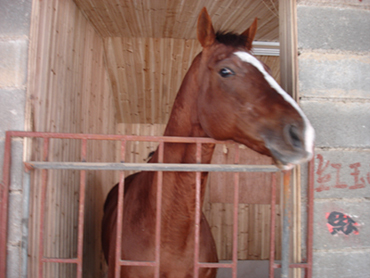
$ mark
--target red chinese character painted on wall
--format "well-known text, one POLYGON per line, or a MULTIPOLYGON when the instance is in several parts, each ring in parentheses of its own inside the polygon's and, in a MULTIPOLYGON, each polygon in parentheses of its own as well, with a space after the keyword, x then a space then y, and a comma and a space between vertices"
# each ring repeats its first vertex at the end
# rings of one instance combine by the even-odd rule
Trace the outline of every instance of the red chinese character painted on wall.
POLYGON ((370 184, 370 172, 361 175, 360 170, 361 164, 360 162, 349 164, 349 168, 353 170, 350 174, 354 180, 354 184, 350 186, 350 185, 341 180, 341 172, 343 168, 343 163, 332 163, 331 164, 329 160, 325 160, 322 154, 317 154, 315 159, 318 159, 318 166, 316 172, 316 182, 318 185, 315 189, 316 192, 321 192, 329 190, 332 188, 338 188, 342 189, 346 188, 353 189, 358 189, 365 188, 367 184, 370 184), (335 168, 335 179, 332 183, 332 175, 335 168))
POLYGON ((360 172, 358 169, 360 166, 361 168, 361 163, 357 162, 359 163, 354 163, 349 165, 350 168, 355 170, 350 174, 354 177, 354 185, 350 186, 349 189, 355 189, 364 188, 365 186, 365 181, 363 177, 359 178, 360 172))
POLYGON ((336 188, 346 188, 348 185, 345 183, 340 181, 340 171, 342 167, 342 164, 336 163, 338 164, 331 164, 332 167, 336 169, 336 182, 334 186, 336 188))

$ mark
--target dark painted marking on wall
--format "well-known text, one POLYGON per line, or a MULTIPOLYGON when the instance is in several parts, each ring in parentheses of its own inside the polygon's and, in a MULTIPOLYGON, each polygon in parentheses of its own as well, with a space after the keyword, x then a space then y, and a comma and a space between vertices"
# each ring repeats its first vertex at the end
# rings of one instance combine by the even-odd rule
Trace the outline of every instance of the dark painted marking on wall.
POLYGON ((358 226, 358 223, 353 220, 352 218, 345 214, 340 212, 334 211, 329 214, 328 212, 326 215, 327 221, 327 225, 329 232, 333 235, 335 235, 341 232, 346 235, 353 233, 357 235, 359 232, 356 226, 358 226))

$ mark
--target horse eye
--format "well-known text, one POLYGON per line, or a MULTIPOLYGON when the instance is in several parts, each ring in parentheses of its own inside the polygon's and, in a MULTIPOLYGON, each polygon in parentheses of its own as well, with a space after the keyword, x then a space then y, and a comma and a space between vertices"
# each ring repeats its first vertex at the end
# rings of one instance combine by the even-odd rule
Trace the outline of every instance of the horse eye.
POLYGON ((222 68, 219 72, 219 74, 223 77, 227 77, 235 74, 231 69, 227 68, 222 68))

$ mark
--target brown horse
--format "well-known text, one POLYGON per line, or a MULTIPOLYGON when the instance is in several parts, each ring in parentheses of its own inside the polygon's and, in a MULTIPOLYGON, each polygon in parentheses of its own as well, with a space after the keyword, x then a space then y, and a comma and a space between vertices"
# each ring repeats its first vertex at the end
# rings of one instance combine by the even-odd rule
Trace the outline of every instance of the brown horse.
MULTIPOLYGON (((220 140, 232 140, 245 145, 258 152, 272 157, 278 166, 283 169, 290 169, 294 165, 308 160, 312 155, 314 131, 306 117, 295 102, 277 83, 271 76, 267 67, 250 53, 257 26, 256 20, 242 35, 215 33, 210 17, 204 7, 198 18, 197 35, 203 49, 195 58, 183 81, 175 100, 170 118, 164 136, 210 137, 220 140)), ((163 179, 160 264, 160 277, 172 278, 193 277, 194 263, 195 172, 163 172, 163 179)), ((154 261, 157 176, 157 172, 140 172, 125 178, 124 209, 122 232, 122 259, 129 260, 154 261)), ((113 277, 115 262, 117 204, 118 186, 111 190, 106 200, 102 228, 102 241, 104 252, 109 268, 108 277, 113 277)), ((164 147, 164 163, 195 163, 195 144, 173 144, 167 143, 164 147)), ((207 221, 202 214, 200 225, 200 247, 199 262, 218 262, 215 244, 207 221)), ((121 277, 154 277, 153 267, 142 267, 126 266, 121 269, 121 277)), ((214 144, 203 144, 201 163, 210 163, 214 148, 214 144)), ((200 268, 199 277, 215 277, 217 269, 200 268)), ((201 201, 204 196, 207 173, 201 175, 201 201)), ((158 162, 158 150, 148 162, 153 163, 158 162)))

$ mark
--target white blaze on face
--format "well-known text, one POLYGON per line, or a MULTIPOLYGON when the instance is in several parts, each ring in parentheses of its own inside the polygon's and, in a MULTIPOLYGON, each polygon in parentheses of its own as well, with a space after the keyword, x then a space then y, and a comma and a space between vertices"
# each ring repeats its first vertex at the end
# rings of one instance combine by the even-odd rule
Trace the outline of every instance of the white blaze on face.
POLYGON ((284 98, 284 100, 291 104, 292 107, 296 109, 301 116, 305 124, 305 150, 312 156, 315 133, 313 128, 306 116, 298 105, 290 95, 283 90, 280 86, 274 79, 265 69, 262 63, 256 58, 252 55, 246 52, 240 51, 233 53, 237 56, 243 61, 248 63, 252 65, 258 69, 263 75, 265 79, 270 85, 274 89, 284 98))

